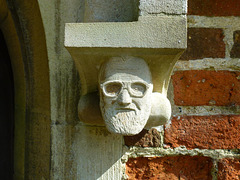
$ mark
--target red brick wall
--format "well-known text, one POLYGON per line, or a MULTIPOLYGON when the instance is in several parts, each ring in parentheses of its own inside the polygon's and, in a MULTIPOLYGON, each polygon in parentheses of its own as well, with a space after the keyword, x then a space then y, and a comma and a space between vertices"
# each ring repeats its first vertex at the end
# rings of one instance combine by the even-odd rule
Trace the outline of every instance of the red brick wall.
POLYGON ((172 180, 177 179, 175 180, 182 179, 199 179, 210 180, 212 179, 211 172, 212 166, 212 162, 210 158, 197 156, 192 157, 190 156, 177 156, 173 157, 166 157, 144 158, 141 157, 137 158, 130 158, 126 164, 127 168, 127 172, 129 180, 140 179, 167 179, 172 180))
POLYGON ((200 106, 205 105, 209 106, 213 105, 218 106, 223 106, 240 105, 240 72, 234 71, 225 71, 197 70, 188 70, 184 71, 176 71, 172 77, 172 81, 174 89, 174 101, 175 105, 186 106, 200 106))
POLYGON ((133 153, 135 158, 129 158, 126 164, 126 173, 129 179, 228 179, 240 179, 240 73, 240 0, 188 0, 188 48, 182 56, 177 64, 172 76, 169 94, 173 110, 171 122, 165 126, 164 131, 160 132, 153 129, 149 131, 145 130, 136 136, 129 137, 125 137, 125 145, 138 147, 136 151, 140 151, 140 153, 133 153), (150 147, 147 149, 142 149, 146 147, 150 147))
POLYGON ((190 15, 209 16, 240 16, 240 10, 239 12, 240 6, 240 1, 238 0, 189 0, 188 3, 188 14, 190 15))

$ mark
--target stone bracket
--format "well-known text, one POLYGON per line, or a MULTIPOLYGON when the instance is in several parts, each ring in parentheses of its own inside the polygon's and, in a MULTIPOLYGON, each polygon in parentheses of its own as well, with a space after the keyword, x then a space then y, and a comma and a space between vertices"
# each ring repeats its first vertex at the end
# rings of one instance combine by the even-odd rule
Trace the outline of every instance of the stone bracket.
POLYGON ((145 60, 152 74, 153 88, 153 93, 160 93, 156 97, 160 101, 165 102, 158 105, 155 102, 155 108, 152 112, 147 126, 150 127, 164 124, 170 118, 171 112, 171 107, 169 102, 166 97, 170 78, 174 65, 187 46, 187 24, 185 15, 179 15, 177 16, 140 16, 138 21, 134 22, 130 22, 78 23, 68 23, 65 27, 65 46, 74 60, 79 73, 81 85, 81 98, 79 104, 79 116, 82 121, 88 124, 97 125, 103 125, 99 109, 97 94, 98 88, 98 74, 101 64, 113 57, 134 56, 145 60))

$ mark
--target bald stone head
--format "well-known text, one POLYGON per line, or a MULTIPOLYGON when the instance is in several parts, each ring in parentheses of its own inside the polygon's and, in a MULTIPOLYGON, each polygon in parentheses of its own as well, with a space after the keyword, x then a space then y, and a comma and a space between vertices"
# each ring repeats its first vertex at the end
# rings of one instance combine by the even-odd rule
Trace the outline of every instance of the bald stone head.
POLYGON ((142 131, 147 122, 151 111, 151 97, 153 88, 150 71, 146 62, 142 59, 134 57, 113 57, 107 62, 102 65, 100 71, 99 75, 100 97, 100 104, 101 112, 107 128, 110 132, 118 134, 127 135, 133 135, 137 134, 142 131))

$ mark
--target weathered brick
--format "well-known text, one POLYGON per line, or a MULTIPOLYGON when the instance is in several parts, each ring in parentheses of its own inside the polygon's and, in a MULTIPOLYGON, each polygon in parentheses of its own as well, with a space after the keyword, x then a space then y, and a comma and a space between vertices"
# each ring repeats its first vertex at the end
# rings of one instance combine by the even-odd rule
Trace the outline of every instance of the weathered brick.
POLYGON ((153 128, 154 129, 150 129, 149 131, 145 129, 140 133, 136 135, 132 136, 126 136, 124 137, 125 145, 130 146, 148 147, 159 147, 161 142, 161 139, 160 134, 157 130, 153 128))
POLYGON ((222 29, 204 28, 188 28, 188 32, 187 49, 181 57, 180 60, 192 60, 206 58, 224 58, 225 56, 225 44, 223 40, 224 36, 223 31, 222 29))
POLYGON ((145 158, 141 157, 137 158, 130 158, 126 164, 126 172, 130 180, 141 179, 160 179, 169 180, 190 179, 199 179, 197 180, 203 179, 208 180, 212 179, 211 174, 212 162, 210 158, 206 157, 192 156, 194 157, 186 156, 176 156, 174 157, 165 157, 145 158))
POLYGON ((221 159, 218 164, 218 180, 239 180, 240 178, 240 159, 221 159))
POLYGON ((189 149, 197 148, 202 149, 233 149, 240 148, 240 116, 236 115, 232 116, 230 115, 224 116, 218 115, 220 116, 191 116, 173 117, 170 127, 165 129, 165 136, 164 143, 174 148, 182 145, 189 149))
POLYGON ((188 14, 191 15, 210 16, 240 16, 240 0, 188 0, 188 14))
POLYGON ((240 58, 240 30, 236 31, 233 33, 233 38, 234 44, 231 50, 230 55, 231 58, 240 58))
POLYGON ((187 106, 197 106, 204 105, 225 106, 240 105, 240 72, 220 71, 191 70, 193 71, 180 71, 176 72, 172 77, 172 81, 174 89, 174 101, 176 105, 187 106))

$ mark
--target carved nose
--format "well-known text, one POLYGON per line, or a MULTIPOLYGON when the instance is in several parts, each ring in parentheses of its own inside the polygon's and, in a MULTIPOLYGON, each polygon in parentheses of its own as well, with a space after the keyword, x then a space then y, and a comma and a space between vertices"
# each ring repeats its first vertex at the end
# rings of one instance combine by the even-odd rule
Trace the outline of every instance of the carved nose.
POLYGON ((127 105, 131 103, 132 101, 132 99, 129 94, 127 90, 125 88, 120 94, 118 98, 118 103, 121 105, 127 105))

